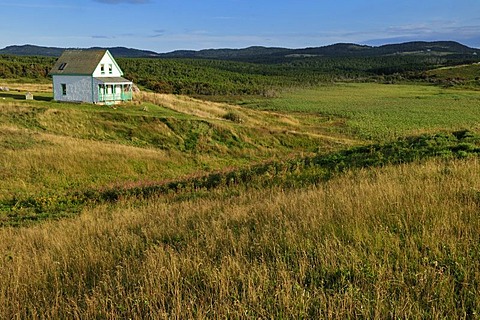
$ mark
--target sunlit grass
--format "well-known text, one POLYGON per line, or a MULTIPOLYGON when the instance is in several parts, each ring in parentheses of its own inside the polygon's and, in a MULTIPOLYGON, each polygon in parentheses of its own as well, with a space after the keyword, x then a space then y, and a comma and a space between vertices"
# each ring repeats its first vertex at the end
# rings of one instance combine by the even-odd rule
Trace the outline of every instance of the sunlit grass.
POLYGON ((480 64, 476 63, 476 64, 463 65, 450 67, 445 67, 432 70, 428 71, 427 75, 435 79, 452 80, 456 79, 463 80, 471 81, 476 80, 477 82, 480 78, 480 64))
POLYGON ((88 209, 78 219, 50 222, 28 228, 5 228, 0 231, 0 301, 0 317, 47 318, 231 318, 299 318, 476 318, 480 309, 480 218, 478 214, 480 170, 478 159, 459 161, 440 161, 350 172, 327 183, 306 189, 285 191, 279 188, 242 191, 236 196, 222 196, 223 191, 211 193, 211 198, 169 203, 160 198, 147 203, 131 201, 88 209))
POLYGON ((29 131, 19 132, 15 129, 0 131, 0 139, 3 133, 8 134, 10 141, 17 134, 16 143, 12 142, 0 155, 1 177, 0 187, 1 199, 19 195, 63 192, 80 188, 85 188, 125 181, 169 178, 197 170, 193 161, 185 158, 175 151, 171 151, 139 148, 45 134, 33 133, 29 131))
POLYGON ((2 199, 35 194, 41 195, 109 185, 116 183, 168 179, 194 173, 246 165, 268 159, 288 156, 295 153, 312 152, 321 149, 329 150, 358 143, 341 135, 328 135, 325 120, 320 124, 311 124, 306 117, 291 117, 287 115, 249 110, 243 111, 240 107, 197 100, 186 97, 170 95, 140 94, 133 103, 114 107, 39 101, 27 101, 16 99, 16 94, 6 93, 6 101, 0 100, 0 195, 2 199), (236 112, 241 119, 241 123, 229 120, 222 117, 229 112, 236 112))
POLYGON ((360 84, 347 84, 326 85, 311 89, 298 89, 284 92, 280 97, 271 99, 247 102, 246 105, 255 108, 285 112, 297 112, 342 118, 345 122, 347 132, 364 138, 379 140, 390 139, 402 136, 442 130, 479 128, 480 114, 480 97, 478 91, 444 89, 439 87, 423 85, 406 85, 360 84))
POLYGON ((47 79, 37 79, 34 84, 31 79, 25 79, 25 81, 21 82, 17 79, 0 79, 0 87, 4 87, 8 88, 10 93, 25 92, 34 92, 43 94, 47 93, 51 94, 53 86, 51 80, 47 79))

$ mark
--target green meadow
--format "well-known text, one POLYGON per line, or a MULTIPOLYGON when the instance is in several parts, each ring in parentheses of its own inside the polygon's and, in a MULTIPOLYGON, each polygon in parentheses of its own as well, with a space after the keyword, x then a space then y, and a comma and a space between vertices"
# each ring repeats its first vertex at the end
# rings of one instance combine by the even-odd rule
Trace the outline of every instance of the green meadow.
POLYGON ((266 100, 241 101, 241 105, 260 110, 271 110, 292 113, 304 113, 329 117, 333 119, 344 121, 346 133, 365 139, 379 141, 426 132, 457 129, 478 129, 478 119, 480 119, 480 96, 478 90, 447 89, 431 85, 392 85, 365 83, 348 83, 344 84, 325 85, 314 88, 293 90, 281 93, 279 97, 266 100))

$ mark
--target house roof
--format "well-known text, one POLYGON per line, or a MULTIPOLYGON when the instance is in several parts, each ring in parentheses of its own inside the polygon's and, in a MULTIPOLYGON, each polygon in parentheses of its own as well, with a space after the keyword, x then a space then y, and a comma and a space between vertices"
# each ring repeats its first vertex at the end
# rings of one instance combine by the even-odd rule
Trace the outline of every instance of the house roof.
POLYGON ((73 74, 78 75, 92 75, 103 57, 106 54, 107 50, 65 50, 59 58, 53 67, 50 72, 51 75, 63 75, 61 74, 69 75, 73 74))

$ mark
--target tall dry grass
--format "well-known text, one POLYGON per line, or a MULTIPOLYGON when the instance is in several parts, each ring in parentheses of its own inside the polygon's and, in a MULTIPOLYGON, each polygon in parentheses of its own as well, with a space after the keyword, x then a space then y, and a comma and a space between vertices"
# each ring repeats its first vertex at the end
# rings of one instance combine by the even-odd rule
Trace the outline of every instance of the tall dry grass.
POLYGON ((11 126, 0 126, 0 147, 5 143, 14 144, 15 149, 4 149, 0 154, 0 199, 8 198, 15 194, 21 195, 30 194, 55 193, 73 189, 90 188, 112 184, 117 182, 158 179, 159 180, 173 177, 186 172, 197 170, 193 161, 181 156, 180 152, 141 148, 110 143, 35 132, 27 129, 21 129, 11 126))
POLYGON ((337 144, 348 145, 354 145, 360 143, 354 137, 332 131, 332 127, 339 124, 332 125, 332 121, 327 117, 323 117, 319 115, 313 117, 309 114, 278 112, 263 110, 261 111, 230 104, 207 101, 197 99, 186 96, 169 94, 163 94, 148 92, 139 92, 135 94, 135 100, 139 103, 146 102, 165 107, 177 112, 205 119, 214 120, 226 120, 232 115, 236 118, 242 127, 259 129, 263 128, 271 133, 280 133, 314 138, 329 143, 333 142, 337 144))
POLYGON ((47 194, 77 188, 101 187, 112 183, 128 181, 159 180, 185 175, 204 170, 216 170, 294 153, 310 152, 315 149, 334 150, 347 145, 354 145, 360 142, 338 135, 326 134, 328 125, 316 122, 306 116, 295 116, 250 110, 231 105, 200 101, 189 97, 148 93, 138 93, 143 101, 149 101, 184 114, 186 118, 165 116, 164 108, 160 107, 145 111, 137 106, 127 106, 111 112, 106 112, 100 107, 40 102, 8 101, 0 103, 0 200, 14 196, 37 193, 47 194), (244 121, 238 124, 222 117, 230 112, 234 112, 244 121), (192 114, 202 117, 193 119, 192 114))
POLYGON ((352 172, 321 185, 303 190, 284 190, 278 189, 241 191, 235 196, 225 196, 221 190, 207 198, 171 203, 161 198, 144 202, 131 199, 114 206, 102 206, 86 210, 76 219, 48 222, 28 228, 5 228, 0 231, 0 319, 63 319, 276 318, 478 318, 480 310, 480 162, 475 158, 461 161, 436 161, 352 172))
POLYGON ((185 96, 168 94, 163 94, 147 92, 137 92, 134 97, 136 101, 153 103, 153 104, 166 107, 178 112, 188 114, 207 119, 221 119, 227 112, 228 105, 224 104, 204 101, 185 96))
POLYGON ((19 83, 3 81, 0 81, 0 87, 5 87, 9 88, 10 91, 27 92, 33 92, 50 93, 53 91, 53 87, 52 83, 19 83))

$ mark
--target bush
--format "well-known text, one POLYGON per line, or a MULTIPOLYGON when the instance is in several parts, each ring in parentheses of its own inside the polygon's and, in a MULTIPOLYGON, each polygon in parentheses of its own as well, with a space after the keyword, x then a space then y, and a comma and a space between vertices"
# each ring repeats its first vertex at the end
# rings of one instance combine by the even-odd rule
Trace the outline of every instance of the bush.
POLYGON ((240 123, 244 122, 244 121, 241 116, 237 113, 233 112, 229 112, 222 117, 225 119, 233 122, 240 123))

